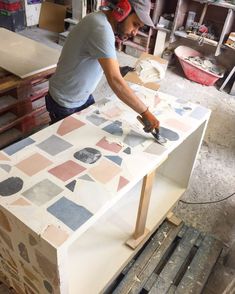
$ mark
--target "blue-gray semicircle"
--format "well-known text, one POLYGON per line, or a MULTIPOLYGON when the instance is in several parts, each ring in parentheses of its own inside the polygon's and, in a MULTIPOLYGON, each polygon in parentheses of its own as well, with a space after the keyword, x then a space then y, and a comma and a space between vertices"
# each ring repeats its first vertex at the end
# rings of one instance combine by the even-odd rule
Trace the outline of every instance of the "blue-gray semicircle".
POLYGON ((180 138, 179 137, 178 133, 175 132, 167 128, 161 127, 160 126, 159 132, 161 136, 169 140, 170 141, 176 141, 180 138))
POLYGON ((10 196, 18 192, 22 189, 23 185, 23 180, 21 178, 17 177, 11 177, 1 182, 0 183, 0 196, 10 196))

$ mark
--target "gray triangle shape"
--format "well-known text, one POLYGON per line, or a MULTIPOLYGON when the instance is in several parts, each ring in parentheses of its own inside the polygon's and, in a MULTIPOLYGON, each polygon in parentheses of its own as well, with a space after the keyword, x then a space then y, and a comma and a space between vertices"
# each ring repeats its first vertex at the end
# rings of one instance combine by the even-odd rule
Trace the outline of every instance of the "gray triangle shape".
POLYGON ((76 182, 76 180, 73 180, 73 181, 66 185, 66 186, 69 190, 73 192, 75 188, 76 182))
POLYGON ((11 166, 6 164, 1 164, 0 167, 7 172, 10 172, 11 168, 11 166))
POLYGON ((88 181, 90 181, 94 182, 94 181, 91 177, 86 174, 78 178, 80 179, 88 181))
POLYGON ((131 154, 131 149, 132 148, 128 147, 124 150, 122 151, 127 154, 131 154))

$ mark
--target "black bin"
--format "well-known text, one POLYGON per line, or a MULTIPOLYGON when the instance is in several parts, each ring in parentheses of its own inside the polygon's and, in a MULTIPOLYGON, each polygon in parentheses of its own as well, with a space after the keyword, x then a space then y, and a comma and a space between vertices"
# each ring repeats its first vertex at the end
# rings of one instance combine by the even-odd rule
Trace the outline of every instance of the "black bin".
POLYGON ((12 12, 3 10, 0 10, 0 26, 15 32, 25 29, 26 24, 25 17, 25 11, 21 9, 21 10, 16 11, 12 12))

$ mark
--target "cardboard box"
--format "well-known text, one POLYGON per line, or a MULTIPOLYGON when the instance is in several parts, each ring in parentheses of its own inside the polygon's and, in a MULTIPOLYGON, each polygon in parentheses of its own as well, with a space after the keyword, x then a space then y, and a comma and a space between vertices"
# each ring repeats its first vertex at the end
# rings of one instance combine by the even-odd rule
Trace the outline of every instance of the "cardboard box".
MULTIPOLYGON (((137 72, 133 71, 135 72, 129 72, 124 78, 126 81, 144 86, 153 90, 157 90, 161 87, 160 86, 159 82, 150 82, 144 83, 140 78, 137 72)), ((166 71, 168 63, 167 61, 157 56, 151 55, 153 54, 143 53, 137 61, 135 65, 135 68, 137 68, 138 64, 143 60, 150 60, 148 59, 155 61, 160 64, 165 71, 166 71)))
POLYGON ((39 20, 39 27, 53 32, 57 32, 59 33, 64 32, 65 28, 64 20, 66 17, 66 11, 67 7, 66 6, 53 3, 49 2, 43 2, 41 8, 39 20))

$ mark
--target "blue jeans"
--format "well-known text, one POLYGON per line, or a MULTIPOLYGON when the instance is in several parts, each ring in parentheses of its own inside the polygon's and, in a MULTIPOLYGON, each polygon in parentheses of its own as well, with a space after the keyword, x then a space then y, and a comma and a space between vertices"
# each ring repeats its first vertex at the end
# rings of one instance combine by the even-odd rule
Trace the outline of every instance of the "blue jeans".
POLYGON ((61 120, 70 115, 76 112, 78 112, 86 108, 95 103, 94 97, 91 94, 88 98, 86 102, 86 103, 79 107, 73 108, 68 108, 61 106, 56 102, 53 99, 50 94, 49 92, 45 97, 46 107, 47 111, 48 111, 50 116, 51 122, 50 124, 56 123, 57 121, 61 120))

